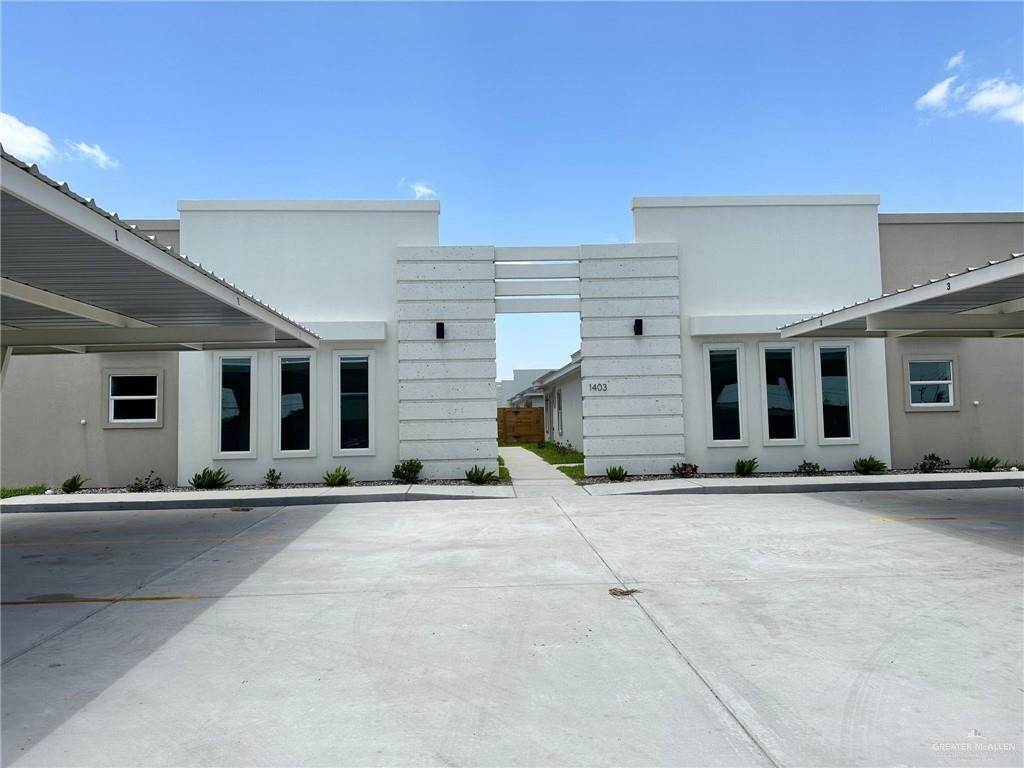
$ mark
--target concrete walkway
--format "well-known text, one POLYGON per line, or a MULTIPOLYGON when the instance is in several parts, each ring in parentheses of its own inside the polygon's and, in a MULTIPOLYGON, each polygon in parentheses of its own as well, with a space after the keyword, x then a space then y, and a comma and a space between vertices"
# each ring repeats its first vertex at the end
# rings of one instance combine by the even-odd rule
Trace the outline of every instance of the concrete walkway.
POLYGON ((578 497, 587 495, 585 490, 553 465, 549 464, 529 450, 519 447, 499 447, 499 453, 505 462, 511 478, 516 497, 523 498, 558 497, 578 497))

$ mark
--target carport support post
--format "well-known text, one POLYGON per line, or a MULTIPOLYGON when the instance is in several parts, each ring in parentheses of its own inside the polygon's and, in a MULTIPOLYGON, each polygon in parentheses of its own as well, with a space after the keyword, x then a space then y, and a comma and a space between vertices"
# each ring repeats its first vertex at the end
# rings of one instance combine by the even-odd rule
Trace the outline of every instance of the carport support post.
POLYGON ((8 370, 13 351, 13 347, 6 345, 4 346, 0 346, 0 388, 2 386, 8 370))

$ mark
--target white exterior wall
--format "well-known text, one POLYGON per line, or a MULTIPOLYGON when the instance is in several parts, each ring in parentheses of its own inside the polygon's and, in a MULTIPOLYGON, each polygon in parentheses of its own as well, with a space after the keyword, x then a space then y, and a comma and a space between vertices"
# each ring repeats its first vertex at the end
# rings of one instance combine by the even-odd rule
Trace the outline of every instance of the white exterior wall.
POLYGON ((678 249, 674 243, 654 243, 642 245, 580 246, 580 258, 582 407, 586 475, 603 475, 608 466, 622 466, 633 474, 667 474, 672 464, 682 460, 685 451, 680 348, 680 294, 678 249), (634 335, 635 319, 643 320, 643 335, 634 335))
POLYGON ((495 293, 494 247, 462 247, 404 248, 398 250, 399 422, 400 458, 422 460, 424 478, 461 478, 473 464, 497 472, 495 293), (444 339, 436 339, 436 322, 444 322, 444 339))
MULTIPOLYGON (((219 405, 212 352, 182 353, 179 366, 178 481, 183 483, 203 466, 223 466, 238 483, 260 483, 268 467, 279 469, 285 482, 318 482, 325 470, 344 464, 359 479, 387 479, 398 458, 398 332, 396 246, 437 244, 439 207, 436 202, 256 201, 180 202, 182 251, 317 332, 324 337, 315 359, 313 457, 274 458, 273 427, 277 409, 274 399, 274 352, 259 352, 257 360, 257 391, 256 458, 213 459, 219 405), (372 455, 335 456, 332 448, 334 395, 333 354, 337 349, 374 352, 372 455), (355 322, 383 322, 386 329, 384 341, 344 341, 355 322)), ((354 336, 380 336, 367 327, 357 327, 354 336)))
POLYGON ((849 468, 855 458, 871 454, 890 463, 886 384, 883 341, 871 339, 853 341, 853 412, 856 440, 846 444, 821 445, 818 439, 818 402, 812 343, 800 343, 797 407, 801 417, 802 443, 765 446, 761 398, 759 341, 780 339, 775 328, 790 320, 881 293, 876 196, 815 196, 755 198, 642 198, 634 201, 634 235, 637 242, 679 242, 683 411, 686 416, 686 461, 698 464, 703 471, 732 471, 737 458, 757 457, 764 471, 790 471, 805 458, 835 469, 849 468), (711 342, 744 343, 744 446, 710 446, 703 344, 711 342))

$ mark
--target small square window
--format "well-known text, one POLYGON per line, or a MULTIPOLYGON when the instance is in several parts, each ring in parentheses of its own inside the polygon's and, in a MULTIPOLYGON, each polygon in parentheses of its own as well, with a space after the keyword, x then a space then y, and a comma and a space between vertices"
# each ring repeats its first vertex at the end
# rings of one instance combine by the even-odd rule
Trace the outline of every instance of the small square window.
POLYGON ((140 370, 122 369, 104 371, 104 393, 106 400, 104 427, 108 428, 121 427, 162 427, 162 371, 158 369, 154 370, 140 370))
POLYGON ((906 365, 908 409, 914 410, 943 409, 952 409, 956 407, 956 400, 954 382, 954 361, 950 359, 934 358, 930 359, 907 359, 906 365))

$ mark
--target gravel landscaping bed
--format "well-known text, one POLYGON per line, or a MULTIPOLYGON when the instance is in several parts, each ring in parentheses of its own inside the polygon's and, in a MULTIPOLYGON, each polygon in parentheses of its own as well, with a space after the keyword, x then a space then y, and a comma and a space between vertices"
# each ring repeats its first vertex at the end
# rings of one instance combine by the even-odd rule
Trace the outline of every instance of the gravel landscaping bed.
MULTIPOLYGON (((632 482, 675 479, 694 480, 716 478, 724 478, 754 480, 760 478, 821 478, 847 476, 861 476, 866 477, 886 475, 906 475, 962 473, 988 474, 980 471, 965 468, 945 468, 929 473, 923 473, 917 472, 912 469, 898 469, 870 475, 860 475, 852 470, 842 471, 828 471, 814 475, 808 475, 795 472, 757 472, 742 479, 734 473, 699 473, 693 477, 681 478, 666 474, 654 475, 629 475, 623 480, 617 482, 632 482)), ((611 483, 605 475, 587 477, 577 482, 582 485, 611 483)))
MULTIPOLYGON (((243 490, 314 489, 326 489, 330 487, 322 483, 282 483, 274 489, 262 485, 246 484, 234 484, 225 488, 214 489, 222 492, 229 492, 243 490)), ((70 495, 117 494, 131 493, 124 487, 105 488, 101 487, 91 487, 82 489, 72 494, 64 494, 59 488, 48 491, 45 495, 70 495)), ((420 480, 414 485, 435 486, 470 486, 477 485, 466 480, 451 479, 447 480, 420 480)), ((334 486, 339 487, 405 486, 409 484, 393 480, 378 480, 374 481, 354 481, 347 486, 334 486)), ((166 486, 152 492, 172 492, 190 493, 205 489, 196 489, 190 486, 166 486)), ((510 480, 499 480, 487 485, 512 485, 510 480)))

